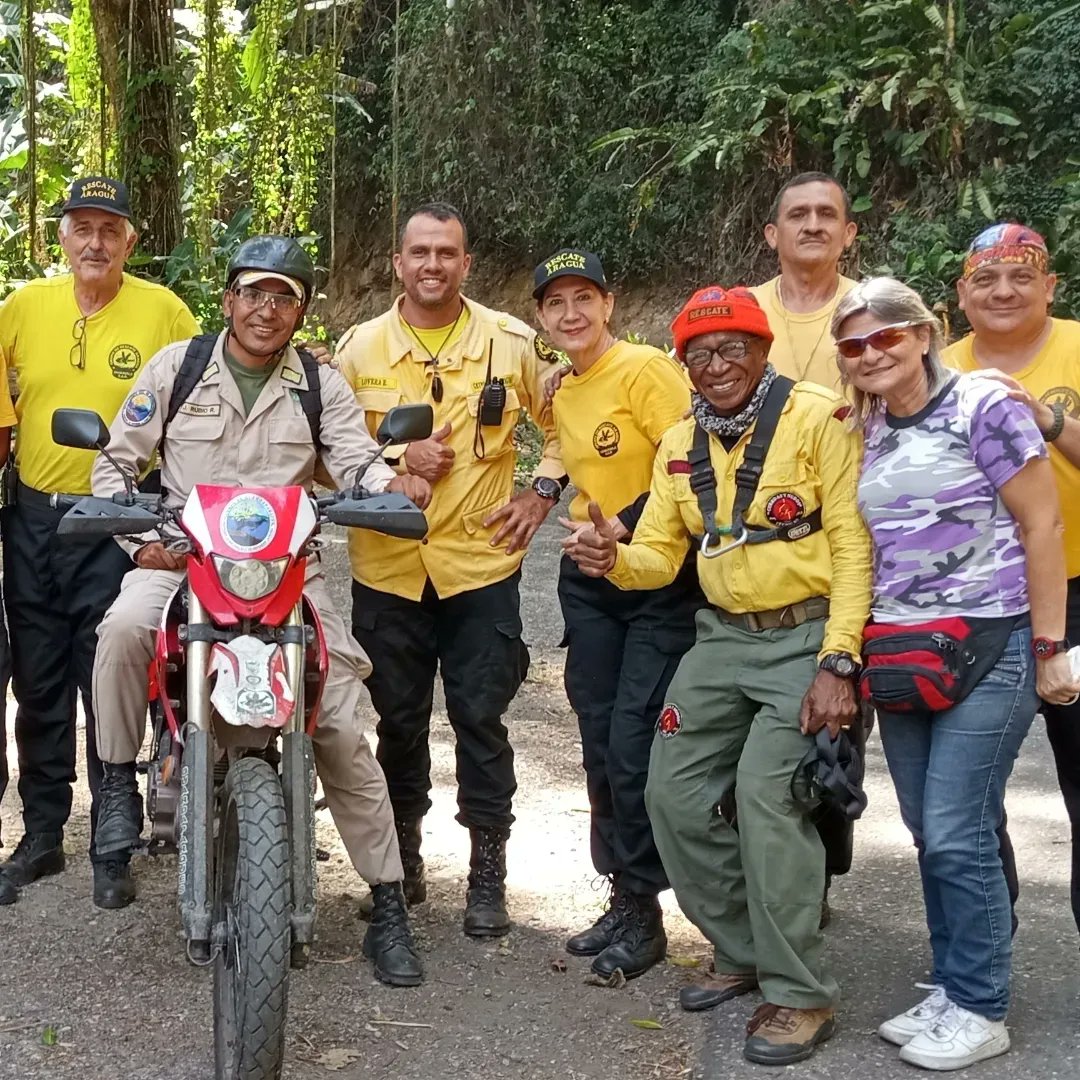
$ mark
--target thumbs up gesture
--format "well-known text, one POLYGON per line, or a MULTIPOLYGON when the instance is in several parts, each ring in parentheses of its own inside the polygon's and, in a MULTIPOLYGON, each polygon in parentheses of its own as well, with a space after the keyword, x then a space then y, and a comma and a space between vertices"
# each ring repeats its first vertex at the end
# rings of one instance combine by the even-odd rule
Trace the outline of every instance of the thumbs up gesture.
POLYGON ((447 422, 429 438, 409 444, 404 456, 405 463, 409 473, 433 483, 450 472, 454 462, 455 454, 454 450, 446 444, 451 434, 451 425, 447 422))
POLYGON ((589 503, 590 523, 575 522, 561 517, 559 522, 572 533, 562 541, 563 550, 573 559, 584 575, 592 577, 603 577, 614 567, 618 537, 612 524, 603 514, 599 506, 594 500, 589 503))

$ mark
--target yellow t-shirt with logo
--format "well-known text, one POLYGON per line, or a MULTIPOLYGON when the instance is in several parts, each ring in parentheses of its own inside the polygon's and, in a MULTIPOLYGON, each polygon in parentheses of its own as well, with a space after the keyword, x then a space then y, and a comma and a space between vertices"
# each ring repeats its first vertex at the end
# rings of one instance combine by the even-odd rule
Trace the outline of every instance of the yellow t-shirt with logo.
POLYGON ((124 274, 120 291, 104 308, 84 318, 75 299, 72 274, 31 281, 11 295, 0 307, 0 350, 16 377, 18 394, 15 405, 18 427, 17 454, 20 479, 35 490, 89 494, 93 452, 59 446, 51 438, 51 418, 56 408, 71 407, 95 410, 110 424, 133 386, 138 371, 165 345, 200 334, 200 327, 184 303, 165 287, 124 274))
POLYGON ((656 450, 664 433, 684 417, 690 405, 690 392, 682 368, 666 354, 652 347, 618 340, 581 376, 568 371, 554 398, 553 408, 564 468, 577 491, 569 509, 572 520, 589 520, 588 503, 595 499, 606 517, 611 517, 649 490, 656 450))
POLYGON ((810 313, 791 313, 780 301, 778 276, 750 290, 766 313, 774 339, 768 358, 779 373, 797 381, 810 381, 842 394, 843 390, 836 358, 836 349, 830 330, 833 315, 839 302, 856 284, 854 280, 839 275, 836 294, 826 305, 810 313))
MULTIPOLYGON (((1062 403, 1067 416, 1080 420, 1080 321, 1053 319, 1051 332, 1041 350, 1027 366, 1009 374, 1044 404, 1062 403)), ((1052 443, 1047 445, 1059 495, 1064 526, 1067 574, 1069 578, 1080 577, 1080 469, 1073 465, 1052 443)), ((980 367, 974 352, 974 337, 973 333, 946 348, 942 356, 947 365, 964 372, 977 371, 980 367)))

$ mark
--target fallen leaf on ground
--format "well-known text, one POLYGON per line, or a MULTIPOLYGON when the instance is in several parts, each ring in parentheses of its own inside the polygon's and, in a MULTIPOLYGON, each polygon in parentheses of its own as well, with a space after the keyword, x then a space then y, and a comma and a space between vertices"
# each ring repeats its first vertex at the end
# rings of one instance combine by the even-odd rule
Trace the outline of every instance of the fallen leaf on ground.
POLYGON ((361 1057, 359 1052, 353 1049, 335 1048, 324 1052, 314 1059, 314 1064, 321 1066, 329 1071, 339 1071, 352 1064, 361 1057))
POLYGON ((611 989, 622 989, 626 984, 626 979, 621 968, 616 968, 610 977, 605 978, 595 973, 590 972, 584 979, 584 984, 611 989))
POLYGON ((694 968, 700 966, 701 961, 697 958, 691 957, 668 955, 667 962, 675 966, 685 968, 694 968))
POLYGON ((663 1025, 657 1021, 650 1019, 631 1019, 631 1024, 641 1029, 650 1030, 663 1030, 663 1025))
POLYGON ((560 973, 565 973, 567 969, 567 964, 565 960, 561 958, 557 958, 550 961, 550 967, 553 972, 560 973))
POLYGON ((43 1045, 52 1047, 58 1044, 58 1030, 52 1025, 47 1025, 42 1032, 41 1040, 43 1045))

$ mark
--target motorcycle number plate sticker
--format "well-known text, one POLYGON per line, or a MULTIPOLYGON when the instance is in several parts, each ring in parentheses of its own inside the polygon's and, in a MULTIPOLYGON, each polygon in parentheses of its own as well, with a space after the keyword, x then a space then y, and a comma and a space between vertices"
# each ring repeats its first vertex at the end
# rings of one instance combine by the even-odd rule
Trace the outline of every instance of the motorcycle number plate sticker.
POLYGON ((227 643, 216 643, 211 651, 210 673, 216 678, 210 700, 220 716, 228 723, 235 726, 266 727, 280 728, 287 722, 294 708, 295 700, 288 680, 283 653, 278 644, 265 642, 251 636, 241 636, 227 643))
POLYGON ((278 524, 274 509, 267 500, 253 493, 244 493, 233 498, 226 505, 221 514, 219 527, 222 538, 227 545, 236 551, 248 554, 258 553, 267 547, 273 540, 277 532, 278 524))

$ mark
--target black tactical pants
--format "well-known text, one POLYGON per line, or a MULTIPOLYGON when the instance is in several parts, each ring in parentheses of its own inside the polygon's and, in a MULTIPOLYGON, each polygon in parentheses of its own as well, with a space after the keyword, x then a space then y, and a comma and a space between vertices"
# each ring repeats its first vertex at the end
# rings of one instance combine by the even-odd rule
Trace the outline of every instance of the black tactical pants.
POLYGON ((591 855, 598 874, 619 875, 621 888, 637 893, 654 895, 669 886, 655 843, 644 801, 651 747, 667 689, 684 653, 695 643, 694 612, 705 603, 692 564, 688 564, 675 582, 661 590, 624 592, 607 580, 585 577, 568 557, 563 556, 558 589, 566 630, 565 684, 569 701, 578 717, 591 813, 591 855))
POLYGON ((95 725, 91 702, 91 682, 98 624, 118 593, 123 575, 133 567, 130 559, 111 538, 86 542, 56 536, 56 527, 63 514, 48 507, 48 495, 19 484, 17 505, 3 510, 4 589, 10 638, 14 694, 18 703, 15 725, 20 774, 19 786, 26 832, 62 832, 70 814, 76 759, 76 694, 81 692, 86 723, 87 775, 91 793, 91 854, 102 768, 96 749, 95 725))
MULTIPOLYGON (((1080 702, 1065 706, 1043 703, 1041 709, 1045 719, 1048 739, 1052 748, 1060 787, 1071 827, 1071 905, 1075 923, 1080 932, 1080 702)), ((1066 635, 1073 644, 1080 644, 1080 578, 1072 578, 1067 583, 1066 635)), ((1015 907, 1019 890, 1015 858, 1010 840, 1004 823, 999 831, 1000 849, 1012 902, 1015 907)))
POLYGON ((459 822, 468 828, 508 828, 513 821, 512 799, 516 789, 514 758, 503 716, 528 672, 529 653, 521 638, 522 626, 519 609, 520 570, 502 581, 441 600, 429 581, 419 602, 353 583, 353 634, 372 662, 373 672, 366 681, 379 720, 377 758, 384 771, 396 818, 419 819, 431 808, 429 730, 436 670, 441 670, 449 722, 455 732, 459 822))
MULTIPOLYGON (((7 629, 2 610, 2 593, 0 593, 0 800, 1 802, 9 782, 9 772, 7 756, 6 709, 6 697, 9 683, 11 679, 11 667, 10 650, 7 629)), ((0 845, 2 845, 2 837, 0 837, 0 845)))

